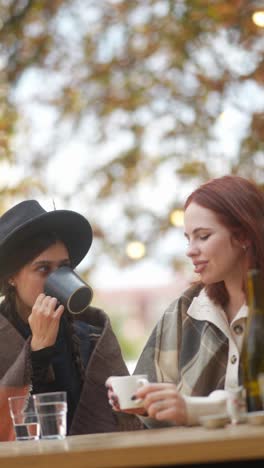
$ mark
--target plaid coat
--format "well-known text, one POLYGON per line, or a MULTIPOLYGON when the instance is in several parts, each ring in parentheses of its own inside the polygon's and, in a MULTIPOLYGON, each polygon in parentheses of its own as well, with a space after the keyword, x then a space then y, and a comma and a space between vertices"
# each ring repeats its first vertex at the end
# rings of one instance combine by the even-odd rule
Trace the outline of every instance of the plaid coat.
POLYGON ((148 374, 150 382, 171 382, 176 384, 178 389, 183 395, 198 396, 207 396, 216 389, 224 389, 225 378, 228 355, 228 338, 213 324, 206 321, 195 320, 186 313, 194 298, 198 296, 202 288, 202 285, 195 285, 186 290, 182 296, 170 305, 154 329, 140 357, 134 373, 139 374, 143 373, 148 374))

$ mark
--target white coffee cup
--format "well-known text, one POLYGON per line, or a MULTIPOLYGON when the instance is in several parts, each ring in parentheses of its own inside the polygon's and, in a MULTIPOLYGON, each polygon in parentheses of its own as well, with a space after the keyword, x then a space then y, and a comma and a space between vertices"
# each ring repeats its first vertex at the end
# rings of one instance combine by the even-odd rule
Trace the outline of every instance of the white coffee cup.
POLYGON ((119 376, 113 376, 109 377, 109 382, 114 392, 118 398, 119 402, 120 409, 130 409, 143 407, 143 401, 140 399, 133 400, 131 399, 135 394, 138 389, 142 386, 149 383, 147 375, 143 374, 141 375, 119 376))

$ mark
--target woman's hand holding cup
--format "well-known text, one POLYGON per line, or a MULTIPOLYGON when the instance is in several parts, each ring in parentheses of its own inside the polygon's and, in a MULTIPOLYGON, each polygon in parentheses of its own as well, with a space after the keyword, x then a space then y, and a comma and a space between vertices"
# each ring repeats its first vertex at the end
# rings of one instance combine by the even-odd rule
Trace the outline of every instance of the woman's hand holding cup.
POLYGON ((35 304, 33 306, 32 311, 28 319, 28 320, 32 333, 31 347, 32 351, 35 351, 54 345, 56 340, 59 328, 60 319, 64 310, 64 305, 59 305, 58 307, 58 302, 56 298, 48 296, 42 293, 37 297, 35 304))
POLYGON ((146 412, 144 407, 144 403, 142 399, 137 398, 137 390, 148 383, 147 375, 143 375, 117 376, 110 376, 107 380, 105 384, 108 390, 108 396, 109 402, 112 407, 115 411, 123 412, 131 414, 135 414, 142 415, 146 412))
POLYGON ((184 399, 177 389, 176 385, 172 383, 151 383, 145 386, 144 386, 137 391, 136 396, 144 401, 144 407, 149 417, 153 418, 159 421, 165 421, 177 425, 185 425, 187 421, 187 407, 184 399))
POLYGON ((131 376, 115 377, 109 377, 106 382, 108 393, 109 402, 114 410, 150 417, 160 421, 164 421, 179 425, 185 425, 187 421, 187 410, 185 400, 178 391, 176 385, 172 383, 149 383, 146 376, 138 375, 131 376))

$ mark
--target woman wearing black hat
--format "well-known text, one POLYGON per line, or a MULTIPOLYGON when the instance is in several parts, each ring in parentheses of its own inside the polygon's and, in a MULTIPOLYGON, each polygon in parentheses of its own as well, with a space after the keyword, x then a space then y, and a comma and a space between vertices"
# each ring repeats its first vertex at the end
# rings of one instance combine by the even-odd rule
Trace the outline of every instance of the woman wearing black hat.
MULTIPOLYGON (((138 421, 132 417, 123 418, 115 415, 109 407, 104 382, 109 375, 128 373, 107 315, 99 309, 89 307, 75 319, 62 305, 58 306, 57 299, 44 295, 44 284, 48 275, 56 269, 66 265, 75 268, 88 252, 92 241, 92 231, 89 223, 81 214, 67 210, 56 210, 48 213, 34 200, 27 200, 13 207, 0 218, 0 288, 3 299, 0 306, 0 407, 7 407, 7 397, 27 392, 36 393, 63 390, 67 391, 68 409, 68 432, 72 434, 98 432, 105 432, 139 427, 138 421)), ((7 417, 5 434, 0 437, 5 440, 13 437, 11 431, 11 421, 7 417)))

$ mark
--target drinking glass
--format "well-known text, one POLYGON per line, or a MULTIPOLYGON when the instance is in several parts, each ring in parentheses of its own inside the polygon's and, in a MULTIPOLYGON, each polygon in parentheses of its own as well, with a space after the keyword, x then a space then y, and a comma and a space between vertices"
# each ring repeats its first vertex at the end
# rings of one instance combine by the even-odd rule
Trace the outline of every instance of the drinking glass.
POLYGON ((39 428, 38 418, 36 412, 35 413, 34 401, 31 395, 24 396, 17 396, 8 398, 10 413, 13 423, 16 439, 21 441, 24 440, 38 440, 40 431, 39 428))
POLYGON ((67 399, 66 392, 51 392, 47 393, 42 393, 33 395, 37 415, 40 426, 41 439, 61 439, 65 438, 67 431, 67 422, 66 418, 67 414, 67 399))

